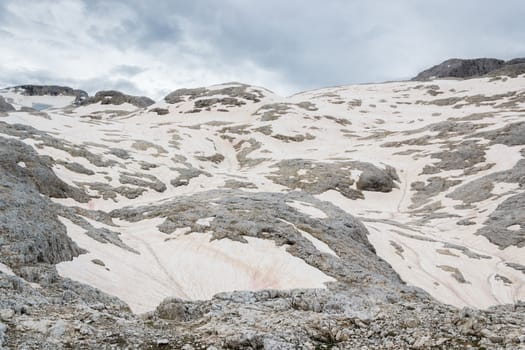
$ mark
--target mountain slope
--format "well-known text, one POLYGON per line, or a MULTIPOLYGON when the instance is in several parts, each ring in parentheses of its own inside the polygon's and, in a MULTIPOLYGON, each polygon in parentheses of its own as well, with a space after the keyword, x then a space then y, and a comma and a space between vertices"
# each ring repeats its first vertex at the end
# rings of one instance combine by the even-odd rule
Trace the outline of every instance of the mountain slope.
MULTIPOLYGON (((205 88, 177 90, 152 105, 147 99, 106 92, 78 101, 79 93, 33 93, 24 87, 2 90, 0 94, 11 107, 0 114, 0 143, 8 158, 2 158, 2 174, 11 180, 5 184, 3 205, 12 211, 0 214, 3 233, 1 266, 13 278, 30 282, 19 295, 40 288, 34 313, 39 314, 50 298, 67 291, 75 302, 91 307, 98 302, 121 317, 129 317, 122 300, 135 312, 173 320, 181 335, 192 329, 176 322, 197 322, 203 341, 244 349, 240 332, 254 348, 294 338, 297 345, 307 339, 314 344, 352 340, 342 319, 378 324, 380 312, 408 315, 410 303, 434 311, 447 328, 455 308, 438 304, 429 295, 445 304, 483 308, 525 299, 525 219, 523 212, 525 166, 525 76, 422 82, 405 82, 325 88, 282 98, 265 89, 233 82, 205 88), (242 316, 223 336, 205 335, 211 329, 223 329, 222 319, 236 312, 242 316), (31 216, 31 206, 14 204, 14 197, 48 208, 44 219, 31 216), (42 222, 61 233, 54 236, 39 228, 42 222), (271 326, 276 319, 287 324, 278 331, 271 326), (22 231, 15 217, 27 217, 22 231), (46 246, 27 245, 30 237, 46 246), (252 303, 260 316, 247 312, 252 303), (256 325, 249 331, 243 327, 251 322, 256 325), (303 310, 294 321, 294 310, 303 310), (36 258, 25 259, 29 250, 36 258)), ((1 302, 10 308, 18 305, 16 300, 1 302)), ((407 337, 398 337, 401 344, 414 344, 407 337)), ((460 333, 453 342, 464 341, 460 333)))

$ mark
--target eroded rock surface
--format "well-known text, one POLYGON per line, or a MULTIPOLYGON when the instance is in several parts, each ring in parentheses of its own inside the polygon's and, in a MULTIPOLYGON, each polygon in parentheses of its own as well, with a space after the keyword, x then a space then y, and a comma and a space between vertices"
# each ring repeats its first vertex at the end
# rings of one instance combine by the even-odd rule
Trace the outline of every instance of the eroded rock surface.
POLYGON ((63 198, 68 197, 85 198, 85 194, 78 190, 70 187, 57 178, 44 159, 36 154, 32 148, 19 141, 0 137, 0 202, 1 258, 1 262, 13 268, 41 263, 50 264, 55 264, 61 261, 70 260, 83 252, 67 235, 65 227, 59 222, 56 212, 49 197, 63 198))
POLYGON ((16 91, 21 91, 22 94, 29 96, 75 96, 75 103, 79 104, 87 99, 89 95, 85 91, 68 87, 63 86, 49 85, 21 85, 10 88, 16 91))

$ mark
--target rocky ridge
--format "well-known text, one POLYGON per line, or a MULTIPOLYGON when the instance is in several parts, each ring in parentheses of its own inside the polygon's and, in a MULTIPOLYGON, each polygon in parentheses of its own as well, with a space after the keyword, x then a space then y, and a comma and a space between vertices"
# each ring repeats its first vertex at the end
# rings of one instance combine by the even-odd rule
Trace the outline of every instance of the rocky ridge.
POLYGON ((104 105, 120 105, 124 103, 128 103, 137 107, 140 108, 148 107, 156 102, 151 99, 144 96, 135 96, 124 94, 118 91, 110 90, 106 91, 99 91, 92 97, 87 98, 81 103, 85 105, 95 103, 100 103, 104 105))
POLYGON ((516 76, 525 73, 525 58, 517 58, 506 61, 498 59, 490 58, 462 59, 450 59, 421 72, 411 80, 420 81, 426 81, 439 78, 467 78, 478 77, 486 75, 497 76, 516 76))

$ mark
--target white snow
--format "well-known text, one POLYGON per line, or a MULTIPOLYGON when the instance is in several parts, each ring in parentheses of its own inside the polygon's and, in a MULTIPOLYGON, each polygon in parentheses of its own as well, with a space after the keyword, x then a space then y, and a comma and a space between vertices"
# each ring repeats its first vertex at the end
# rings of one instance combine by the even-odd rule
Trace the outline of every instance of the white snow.
POLYGON ((210 226, 211 221, 215 218, 213 217, 209 217, 205 218, 202 218, 197 220, 196 222, 198 225, 209 226, 210 226))
POLYGON ((329 245, 322 241, 316 238, 307 232, 299 229, 297 229, 301 234, 304 237, 310 241, 320 252, 330 254, 336 257, 338 257, 337 253, 331 249, 329 245))
POLYGON ((49 105, 49 108, 63 108, 73 103, 76 97, 72 96, 28 96, 12 91, 2 92, 0 94, 5 98, 18 109, 22 107, 28 107, 32 108, 36 105, 49 105))
POLYGON ((100 243, 85 235, 82 229, 63 217, 61 220, 67 228, 70 237, 89 253, 83 254, 71 261, 63 262, 56 266, 60 275, 92 285, 127 302, 134 312, 141 313, 153 310, 164 298, 171 296, 192 300, 207 299, 220 292, 241 290, 312 288, 325 288, 324 283, 334 279, 307 264, 302 260, 287 253, 285 246, 277 247, 273 241, 247 237, 248 244, 232 241, 228 239, 210 241, 211 235, 203 233, 179 234, 173 239, 155 228, 162 220, 143 220, 137 223, 118 222, 122 240, 140 253, 136 254, 113 245, 100 243), (105 267, 93 263, 91 259, 98 259, 104 262, 105 267))

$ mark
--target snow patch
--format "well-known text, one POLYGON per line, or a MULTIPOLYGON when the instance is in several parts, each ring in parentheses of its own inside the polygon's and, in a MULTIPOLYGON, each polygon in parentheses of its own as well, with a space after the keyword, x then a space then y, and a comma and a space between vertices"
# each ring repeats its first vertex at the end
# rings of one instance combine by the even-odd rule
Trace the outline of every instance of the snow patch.
POLYGON ((105 244, 95 241, 84 234, 84 230, 66 219, 60 218, 68 230, 68 235, 81 247, 90 251, 70 261, 59 263, 56 268, 60 275, 91 285, 107 293, 117 296, 128 304, 135 313, 141 313, 153 310, 166 297, 177 297, 188 300, 210 299, 216 293, 239 290, 283 289, 306 288, 326 288, 325 283, 335 280, 286 251, 286 246, 277 247, 273 241, 247 237, 248 244, 224 239, 211 241, 211 234, 192 232, 166 241, 167 235, 153 228, 162 221, 158 219, 144 220, 137 223, 118 222, 122 241, 137 250, 139 255, 110 244, 105 244), (106 267, 91 263, 94 258, 102 261, 106 267))

